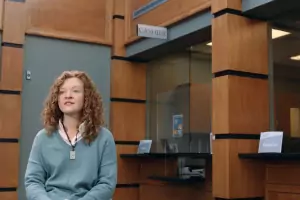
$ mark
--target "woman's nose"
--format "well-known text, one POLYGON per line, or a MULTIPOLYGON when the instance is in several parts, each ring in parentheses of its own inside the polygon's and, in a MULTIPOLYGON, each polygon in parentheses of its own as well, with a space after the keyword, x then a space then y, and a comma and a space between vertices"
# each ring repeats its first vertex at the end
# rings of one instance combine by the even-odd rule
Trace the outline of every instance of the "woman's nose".
POLYGON ((72 98, 72 94, 69 90, 68 92, 67 90, 65 98, 69 98, 67 99, 72 98))

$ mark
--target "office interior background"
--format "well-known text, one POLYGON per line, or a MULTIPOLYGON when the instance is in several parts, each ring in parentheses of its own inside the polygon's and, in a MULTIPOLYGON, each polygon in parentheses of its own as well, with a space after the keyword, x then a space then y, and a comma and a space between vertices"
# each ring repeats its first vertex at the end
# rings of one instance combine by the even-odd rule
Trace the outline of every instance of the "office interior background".
POLYGON ((25 200, 24 175, 33 139, 42 126, 40 115, 44 100, 53 81, 62 71, 76 69, 86 71, 95 82, 104 100, 106 124, 114 136, 118 153, 118 183, 113 200, 133 200, 234 199, 297 200, 300 196, 299 166, 300 152, 300 33, 299 29, 300 7, 298 1, 261 0, 79 0, 0 0, 1 57, 0 78, 0 200, 25 200), (281 154, 258 154, 259 136, 264 131, 283 131, 284 137, 281 154), (167 28, 168 39, 138 37, 137 24, 142 24, 167 28), (151 154, 137 155, 139 140, 152 139, 151 154), (182 135, 174 137, 172 118, 177 115, 182 116, 182 135))

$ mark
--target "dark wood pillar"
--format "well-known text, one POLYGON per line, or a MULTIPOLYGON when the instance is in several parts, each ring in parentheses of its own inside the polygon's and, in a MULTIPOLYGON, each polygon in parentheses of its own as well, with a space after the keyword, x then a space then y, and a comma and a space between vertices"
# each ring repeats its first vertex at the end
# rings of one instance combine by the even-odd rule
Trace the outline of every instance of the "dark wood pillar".
POLYGON ((213 143, 213 197, 217 199, 234 199, 238 198, 245 199, 259 198, 264 196, 264 168, 263 164, 253 161, 249 161, 239 160, 238 153, 257 152, 260 132, 269 130, 269 113, 268 62, 268 26, 266 22, 249 19, 241 15, 241 0, 213 0, 212 5, 212 10, 214 17, 212 24, 212 73, 214 74, 212 90, 213 90, 212 101, 212 131, 215 136, 213 143))

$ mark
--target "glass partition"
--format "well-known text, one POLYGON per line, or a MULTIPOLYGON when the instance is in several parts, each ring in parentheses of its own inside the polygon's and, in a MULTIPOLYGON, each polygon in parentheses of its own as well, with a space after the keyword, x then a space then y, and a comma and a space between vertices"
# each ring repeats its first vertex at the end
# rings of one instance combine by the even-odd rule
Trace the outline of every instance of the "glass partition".
POLYGON ((273 118, 274 122, 275 130, 284 132, 285 138, 283 147, 283 151, 288 152, 300 152, 300 145, 299 141, 300 135, 300 31, 292 31, 285 29, 273 29, 272 51, 273 69, 274 101, 274 114, 273 118), (281 37, 274 38, 274 30, 278 30, 282 32, 281 37))
POLYGON ((211 113, 211 84, 212 80, 211 65, 211 47, 205 44, 194 45, 187 49, 157 59, 148 64, 147 69, 147 132, 148 138, 153 139, 152 148, 152 152, 162 152, 166 153, 170 152, 193 153, 205 153, 210 152, 211 113))

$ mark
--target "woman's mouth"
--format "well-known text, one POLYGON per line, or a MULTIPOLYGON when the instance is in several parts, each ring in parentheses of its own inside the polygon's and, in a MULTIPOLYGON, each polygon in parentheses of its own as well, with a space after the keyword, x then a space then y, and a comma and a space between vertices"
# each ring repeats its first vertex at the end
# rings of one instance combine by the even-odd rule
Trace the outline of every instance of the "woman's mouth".
POLYGON ((75 103, 71 102, 65 102, 64 105, 73 105, 75 103))

